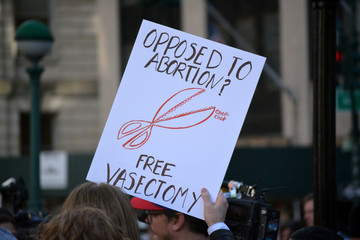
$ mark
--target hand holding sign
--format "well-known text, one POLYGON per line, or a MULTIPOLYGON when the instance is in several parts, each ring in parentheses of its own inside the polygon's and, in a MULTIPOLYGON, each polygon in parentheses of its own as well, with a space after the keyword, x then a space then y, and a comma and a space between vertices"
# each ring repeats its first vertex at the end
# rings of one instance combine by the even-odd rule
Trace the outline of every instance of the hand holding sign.
POLYGON ((204 217, 206 222, 208 226, 211 226, 219 222, 225 222, 226 213, 228 208, 228 203, 221 190, 219 191, 215 202, 214 203, 212 202, 208 191, 206 188, 202 188, 201 191, 202 196, 204 203, 204 217))

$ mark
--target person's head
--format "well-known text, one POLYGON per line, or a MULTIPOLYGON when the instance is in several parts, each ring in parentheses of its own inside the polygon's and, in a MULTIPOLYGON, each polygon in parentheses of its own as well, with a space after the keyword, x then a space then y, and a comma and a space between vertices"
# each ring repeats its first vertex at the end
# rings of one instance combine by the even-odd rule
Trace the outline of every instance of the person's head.
POLYGON ((0 227, 2 227, 8 230, 14 235, 18 234, 17 233, 16 223, 14 217, 11 212, 6 209, 2 208, 0 208, 0 227))
POLYGON ((17 240, 17 238, 7 229, 0 226, 0 239, 9 240, 17 240))
POLYGON ((171 239, 184 238, 185 234, 189 234, 201 236, 205 238, 207 237, 207 225, 205 221, 195 218, 186 214, 181 213, 161 206, 139 198, 135 197, 130 200, 132 205, 140 214, 139 220, 144 221, 149 224, 150 229, 155 236, 160 240, 165 239, 171 239))
POLYGON ((284 223, 283 223, 280 228, 280 239, 283 240, 288 240, 290 238, 291 234, 302 227, 302 224, 300 222, 294 221, 288 221, 284 223))
POLYGON ((314 198, 312 193, 310 193, 303 198, 303 219, 306 227, 307 226, 313 226, 314 224, 314 198))
POLYGON ((327 228, 320 226, 312 226, 308 227, 302 228, 294 232, 291 236, 289 240, 344 240, 343 238, 333 231, 327 228))
POLYGON ((124 239, 123 232, 120 226, 116 225, 110 217, 101 209, 89 207, 82 207, 84 208, 68 209, 63 211, 53 217, 47 222, 44 223, 39 226, 38 240, 52 240, 75 239, 100 240, 106 239, 109 240, 120 240, 124 239))
POLYGON ((350 239, 353 240, 360 240, 360 227, 359 229, 360 223, 360 205, 356 205, 358 206, 353 207, 349 214, 349 227, 349 231, 350 239))
POLYGON ((129 197, 120 188, 103 183, 85 182, 74 189, 69 195, 62 206, 62 210, 82 208, 85 207, 92 207, 102 209, 112 220, 116 225, 122 228, 125 238, 135 239, 139 239, 139 232, 136 214, 130 203, 129 197))

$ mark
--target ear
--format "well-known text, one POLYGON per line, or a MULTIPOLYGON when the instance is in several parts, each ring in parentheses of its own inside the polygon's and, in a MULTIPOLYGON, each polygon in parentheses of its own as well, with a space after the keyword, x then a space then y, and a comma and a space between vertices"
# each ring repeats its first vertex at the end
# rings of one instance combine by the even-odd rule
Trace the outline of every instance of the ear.
POLYGON ((185 218, 184 214, 178 212, 177 214, 176 212, 176 217, 174 218, 172 218, 172 227, 174 231, 179 231, 185 224, 185 218))

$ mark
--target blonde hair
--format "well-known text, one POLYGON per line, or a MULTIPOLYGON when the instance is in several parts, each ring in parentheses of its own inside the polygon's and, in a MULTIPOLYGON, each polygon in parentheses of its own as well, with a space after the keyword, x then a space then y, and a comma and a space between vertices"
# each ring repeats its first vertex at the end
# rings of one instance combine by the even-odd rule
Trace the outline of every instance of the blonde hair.
POLYGON ((38 235, 38 240, 73 240, 77 239, 92 240, 124 240, 123 233, 120 227, 116 225, 106 213, 102 209, 87 207, 63 211, 51 218, 49 222, 45 222, 40 225, 39 228, 40 233, 38 235))
POLYGON ((137 240, 140 239, 136 212, 132 207, 128 195, 124 193, 121 189, 115 186, 103 183, 85 182, 74 189, 69 195, 62 206, 62 210, 74 209, 88 207, 92 207, 102 209, 112 220, 115 224, 121 228, 125 238, 129 238, 133 240, 137 240))

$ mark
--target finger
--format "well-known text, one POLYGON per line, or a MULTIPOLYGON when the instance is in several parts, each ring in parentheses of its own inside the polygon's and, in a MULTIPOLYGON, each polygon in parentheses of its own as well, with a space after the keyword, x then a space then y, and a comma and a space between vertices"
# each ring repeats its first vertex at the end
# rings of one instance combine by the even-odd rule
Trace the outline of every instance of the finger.
POLYGON ((208 203, 207 204, 211 203, 211 201, 209 193, 207 189, 206 188, 202 188, 201 191, 202 197, 204 201, 204 203, 208 203))
POLYGON ((220 190, 217 197, 216 202, 217 203, 223 205, 227 207, 228 205, 228 204, 227 200, 223 194, 222 190, 220 188, 220 190))
POLYGON ((216 201, 218 201, 218 202, 222 200, 224 198, 221 188, 218 193, 216 201))

